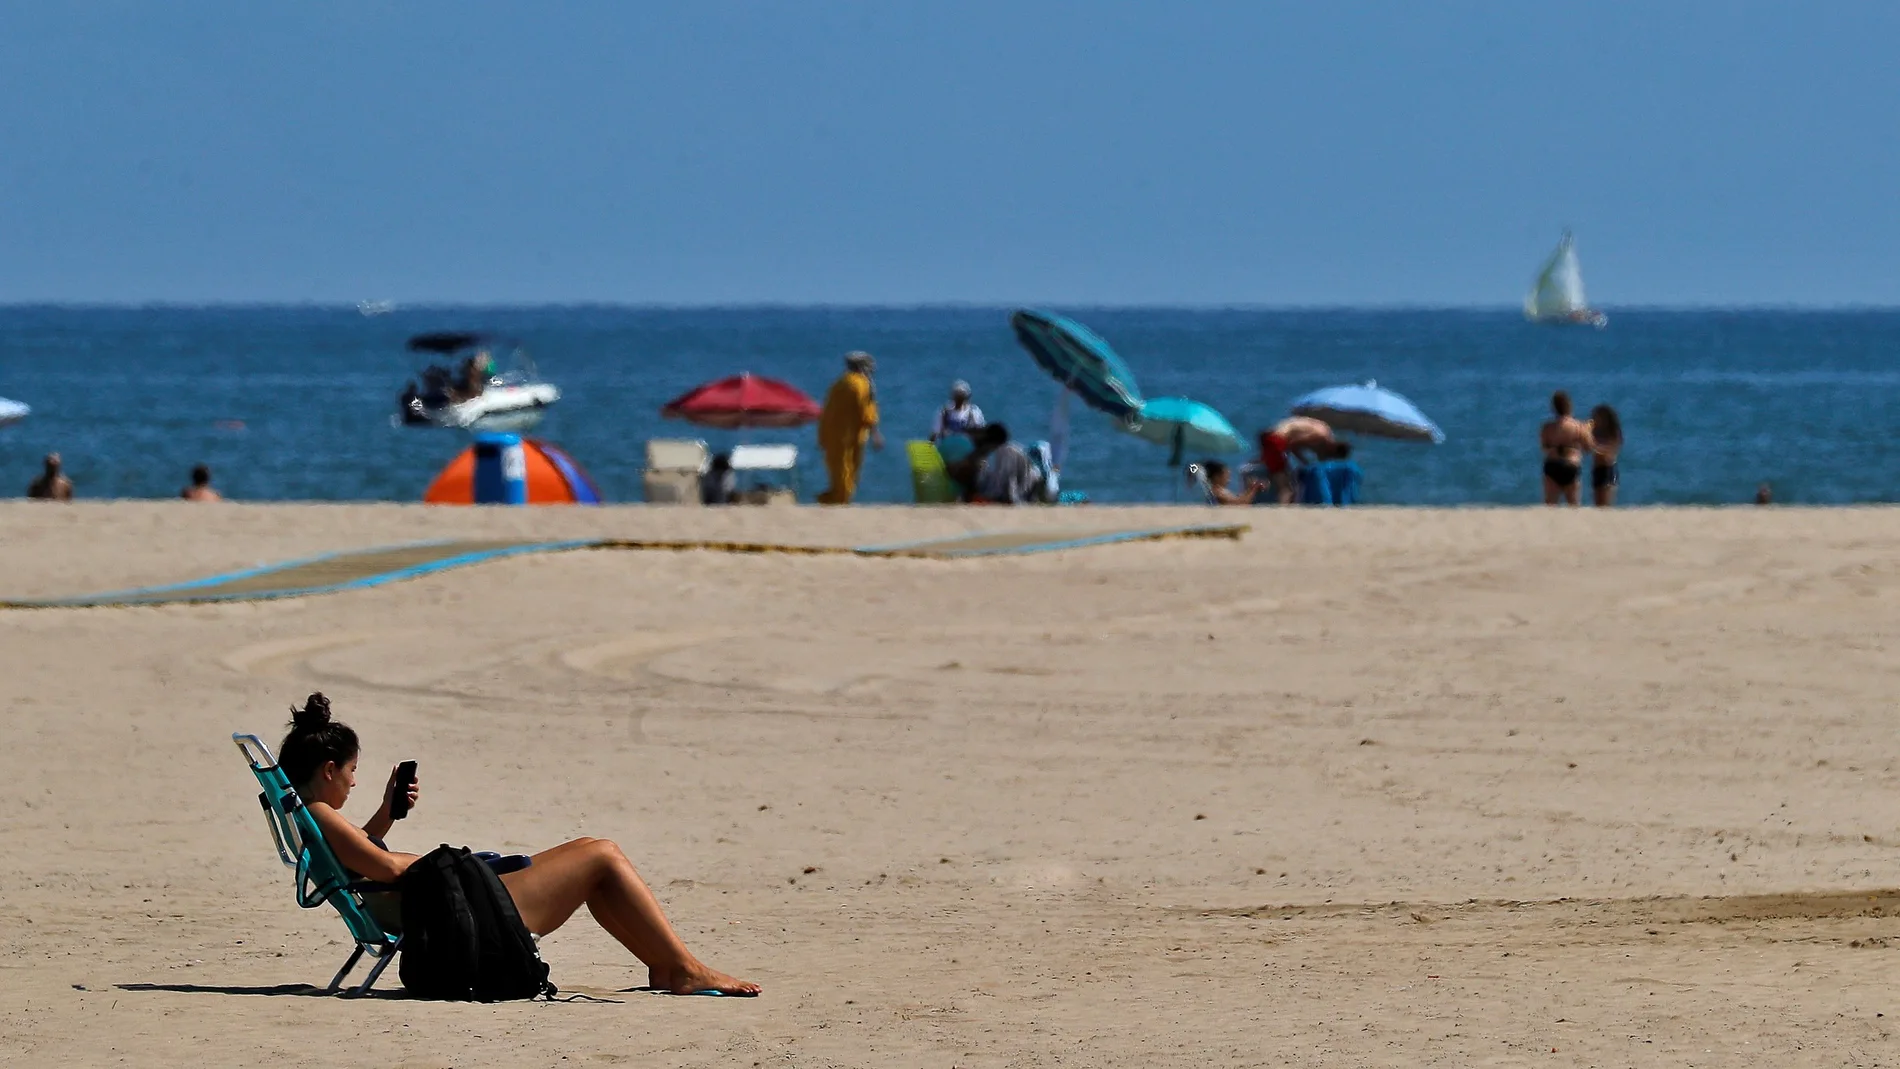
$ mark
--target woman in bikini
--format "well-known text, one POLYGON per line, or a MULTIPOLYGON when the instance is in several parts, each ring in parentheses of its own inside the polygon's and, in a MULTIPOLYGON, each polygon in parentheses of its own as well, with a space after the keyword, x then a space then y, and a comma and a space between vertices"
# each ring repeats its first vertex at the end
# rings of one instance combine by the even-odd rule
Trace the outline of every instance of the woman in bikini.
POLYGON ((1617 412, 1608 404, 1599 404, 1593 410, 1587 427, 1591 444, 1592 467, 1591 479, 1595 507, 1614 507, 1620 480, 1618 460, 1623 443, 1623 434, 1617 412))
MULTIPOLYGON (((647 886, 618 847, 609 840, 581 838, 533 855, 531 866, 500 876, 524 924, 538 937, 555 931, 584 904, 603 928, 648 967, 649 987, 678 994, 716 993, 745 996, 758 995, 760 987, 709 968, 686 948, 647 886)), ((332 720, 327 697, 312 693, 302 709, 293 709, 293 723, 280 748, 279 765, 293 784, 338 860, 349 870, 376 881, 393 882, 417 859, 417 855, 390 851, 380 841, 391 829, 390 805, 398 781, 394 768, 379 811, 359 829, 339 812, 355 787, 359 742, 352 728, 332 720)), ((408 788, 412 806, 419 796, 419 787, 408 788)))
POLYGON ((1582 456, 1591 447, 1589 426, 1574 417, 1571 399, 1566 391, 1558 390, 1552 396, 1551 401, 1554 417, 1540 428, 1540 447, 1543 453, 1543 487, 1545 504, 1553 506, 1561 502, 1574 506, 1580 504, 1580 480, 1582 456))

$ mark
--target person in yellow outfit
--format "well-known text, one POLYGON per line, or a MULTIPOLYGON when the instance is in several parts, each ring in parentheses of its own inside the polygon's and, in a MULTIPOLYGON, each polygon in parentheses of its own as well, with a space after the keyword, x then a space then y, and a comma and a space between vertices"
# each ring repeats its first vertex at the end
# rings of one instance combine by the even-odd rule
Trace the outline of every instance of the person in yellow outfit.
POLYGON ((875 370, 875 360, 868 352, 855 351, 845 356, 846 371, 830 387, 822 408, 818 426, 818 439, 825 456, 829 485, 816 499, 822 504, 849 504, 854 498, 867 437, 874 448, 882 450, 884 443, 879 427, 879 417, 872 375, 875 370))

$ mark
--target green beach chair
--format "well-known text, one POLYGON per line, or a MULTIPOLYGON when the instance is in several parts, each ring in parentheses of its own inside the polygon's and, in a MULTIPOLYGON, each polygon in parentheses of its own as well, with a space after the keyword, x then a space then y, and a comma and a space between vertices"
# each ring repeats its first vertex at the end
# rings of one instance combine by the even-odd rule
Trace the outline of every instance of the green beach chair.
POLYGON ((947 472, 944 459, 936 445, 928 441, 907 441, 906 447, 911 469, 915 503, 924 504, 955 503, 959 498, 957 487, 947 472))
POLYGON ((395 890, 389 885, 351 878, 324 841, 319 829, 263 741, 253 734, 235 733, 231 736, 263 791, 258 795, 280 860, 294 872, 297 901, 304 908, 317 908, 327 902, 339 912, 355 943, 355 949, 325 990, 335 992, 365 953, 377 960, 362 983, 348 992, 352 997, 367 993, 401 948, 401 935, 392 935, 371 915, 363 900, 363 893, 395 890))

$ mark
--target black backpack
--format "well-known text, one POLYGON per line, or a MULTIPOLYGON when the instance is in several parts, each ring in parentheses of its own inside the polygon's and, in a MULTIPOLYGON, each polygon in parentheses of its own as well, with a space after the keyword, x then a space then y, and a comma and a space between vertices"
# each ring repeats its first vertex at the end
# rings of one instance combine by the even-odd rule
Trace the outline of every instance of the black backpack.
POLYGON ((404 987, 419 998, 496 1001, 552 996, 557 989, 547 981, 549 971, 504 885, 494 871, 467 849, 443 845, 418 859, 398 879, 403 929, 399 974, 404 987))

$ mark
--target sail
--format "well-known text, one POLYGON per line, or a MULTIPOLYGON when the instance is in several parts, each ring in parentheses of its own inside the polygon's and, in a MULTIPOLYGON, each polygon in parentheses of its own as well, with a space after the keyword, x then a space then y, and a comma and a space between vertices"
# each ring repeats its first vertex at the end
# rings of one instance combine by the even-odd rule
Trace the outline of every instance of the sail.
POLYGON ((1587 306, 1579 264, 1571 234, 1566 230, 1556 249, 1538 274, 1534 288, 1525 300, 1525 315, 1533 319, 1566 317, 1586 310, 1587 306))

